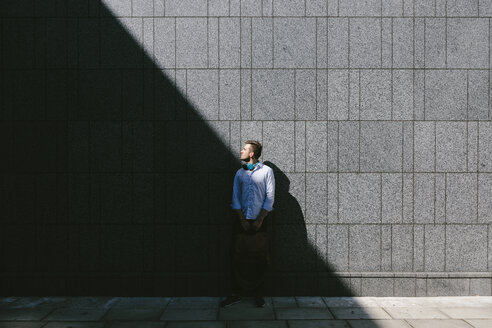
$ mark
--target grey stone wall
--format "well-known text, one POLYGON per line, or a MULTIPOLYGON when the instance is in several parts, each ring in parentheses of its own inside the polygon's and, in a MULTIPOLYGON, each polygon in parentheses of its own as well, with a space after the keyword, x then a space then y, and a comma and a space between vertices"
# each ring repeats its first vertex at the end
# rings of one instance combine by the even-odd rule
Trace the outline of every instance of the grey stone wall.
POLYGON ((263 160, 276 169, 277 185, 275 210, 267 219, 272 236, 272 266, 269 278, 270 294, 399 296, 492 295, 492 130, 490 102, 491 34, 492 0, 366 0, 162 0, 52 1, 19 1, 1 5, 1 102, 0 140, 5 158, 1 162, 1 285, 6 294, 57 294, 206 295, 226 293, 228 285, 228 247, 232 215, 228 207, 238 153, 244 141, 253 137, 264 144, 263 160))

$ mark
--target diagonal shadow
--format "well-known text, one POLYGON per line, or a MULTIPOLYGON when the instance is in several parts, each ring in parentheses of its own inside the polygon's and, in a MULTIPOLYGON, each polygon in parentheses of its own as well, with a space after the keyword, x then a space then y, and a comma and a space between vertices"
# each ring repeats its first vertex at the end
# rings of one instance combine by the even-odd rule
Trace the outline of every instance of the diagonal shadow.
MULTIPOLYGON (((63 295, 174 296, 225 295, 229 289, 229 246, 233 214, 229 207, 233 176, 239 165, 238 154, 232 153, 224 142, 120 23, 100 1, 53 1, 40 4, 25 0, 1 2, 1 68, 2 72, 0 138, 3 153, 1 183, 1 290, 3 295, 63 295)), ((345 282, 334 275, 333 270, 309 243, 303 214, 299 203, 290 192, 290 180, 274 163, 267 162, 276 172, 276 210, 266 218, 272 237, 272 264, 269 275, 268 294, 272 296, 304 295, 347 296, 353 295, 345 282)), ((225 135, 229 134, 229 125, 225 124, 225 135)))

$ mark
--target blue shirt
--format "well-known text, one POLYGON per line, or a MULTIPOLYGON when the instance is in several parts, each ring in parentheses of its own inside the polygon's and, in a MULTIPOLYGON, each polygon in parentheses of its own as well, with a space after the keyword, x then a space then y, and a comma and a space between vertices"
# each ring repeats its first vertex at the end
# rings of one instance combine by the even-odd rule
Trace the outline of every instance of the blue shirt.
POLYGON ((275 186, 275 181, 272 168, 260 162, 259 162, 253 170, 246 170, 242 168, 237 171, 234 178, 232 201, 232 209, 241 209, 246 219, 255 220, 261 212, 262 208, 268 211, 272 211, 273 209, 275 186))

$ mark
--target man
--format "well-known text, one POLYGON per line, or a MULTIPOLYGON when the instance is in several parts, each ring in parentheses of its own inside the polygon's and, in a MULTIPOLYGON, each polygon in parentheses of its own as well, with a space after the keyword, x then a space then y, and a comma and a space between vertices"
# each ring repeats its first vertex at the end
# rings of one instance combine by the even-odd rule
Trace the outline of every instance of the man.
POLYGON ((233 229, 233 234, 231 252, 233 256, 231 262, 231 286, 232 294, 220 303, 223 308, 241 301, 241 293, 246 292, 248 288, 242 283, 243 279, 239 279, 241 274, 250 274, 254 276, 247 278, 256 284, 252 291, 255 297, 255 302, 258 307, 263 307, 265 303, 263 295, 265 285, 264 274, 266 271, 267 263, 263 262, 255 267, 252 274, 248 272, 238 272, 239 267, 237 259, 240 255, 234 254, 235 246, 235 241, 234 237, 239 233, 244 232, 253 233, 266 232, 266 227, 264 223, 264 219, 273 208, 275 188, 275 183, 273 169, 257 160, 261 156, 262 146, 257 140, 247 140, 244 146, 240 153, 240 159, 246 163, 236 173, 234 179, 232 202, 231 207, 237 214, 237 220, 234 216, 233 229))

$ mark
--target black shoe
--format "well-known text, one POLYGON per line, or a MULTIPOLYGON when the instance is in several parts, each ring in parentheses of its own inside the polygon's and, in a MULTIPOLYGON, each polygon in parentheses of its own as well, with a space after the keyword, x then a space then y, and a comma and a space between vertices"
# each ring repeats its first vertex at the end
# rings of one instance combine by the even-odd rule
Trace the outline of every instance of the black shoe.
POLYGON ((264 298, 261 296, 255 296, 254 299, 255 303, 257 307, 263 307, 265 304, 264 298))
POLYGON ((237 295, 232 295, 230 296, 229 296, 224 300, 220 303, 221 308, 222 307, 226 307, 240 302, 241 301, 241 297, 237 295))

